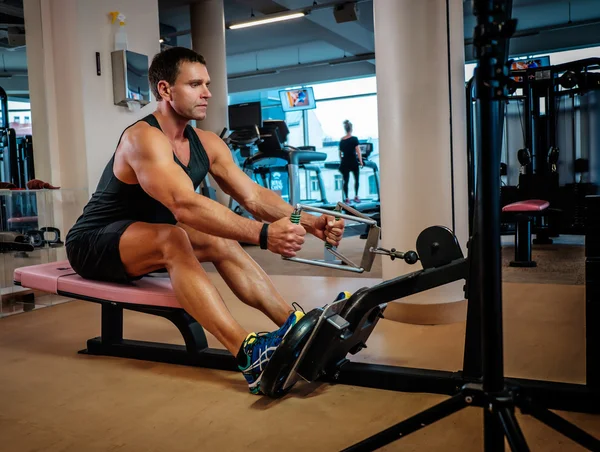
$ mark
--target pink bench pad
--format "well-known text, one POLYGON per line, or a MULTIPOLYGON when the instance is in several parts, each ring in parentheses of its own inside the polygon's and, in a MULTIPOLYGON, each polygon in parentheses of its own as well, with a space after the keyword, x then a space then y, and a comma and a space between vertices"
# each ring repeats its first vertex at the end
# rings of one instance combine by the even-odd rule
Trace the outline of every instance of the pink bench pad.
POLYGON ((66 293, 103 300, 124 303, 166 307, 181 308, 175 297, 169 278, 162 278, 146 277, 133 282, 129 285, 88 280, 81 277, 74 272, 67 261, 50 263, 18 268, 14 270, 14 280, 24 287, 54 293, 66 293))
POLYGON ((524 201, 521 201, 509 204, 503 207, 502 210, 504 212, 533 212, 540 211, 544 210, 549 207, 549 202, 542 200, 528 200, 524 201))

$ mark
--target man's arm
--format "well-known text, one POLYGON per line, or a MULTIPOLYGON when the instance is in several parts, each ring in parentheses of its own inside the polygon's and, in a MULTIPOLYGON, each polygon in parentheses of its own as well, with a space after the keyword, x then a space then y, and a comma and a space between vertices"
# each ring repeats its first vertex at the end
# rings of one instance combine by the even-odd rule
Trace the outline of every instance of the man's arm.
POLYGON ((261 227, 261 223, 239 216, 220 204, 195 192, 191 180, 183 170, 174 160, 170 143, 159 131, 151 130, 142 130, 132 133, 130 145, 125 149, 126 160, 133 170, 140 185, 149 195, 160 202, 170 210, 178 221, 201 231, 214 235, 258 245, 261 227))
MULTIPOLYGON (((200 130, 198 132, 205 148, 210 155, 211 161, 210 171, 221 189, 237 201, 254 217, 266 221, 273 222, 285 217, 289 219, 293 211, 293 207, 282 199, 278 194, 257 184, 250 178, 236 165, 226 144, 215 134, 200 130)), ((316 227, 317 217, 303 212, 301 219, 301 224, 310 234, 317 235, 316 227)))

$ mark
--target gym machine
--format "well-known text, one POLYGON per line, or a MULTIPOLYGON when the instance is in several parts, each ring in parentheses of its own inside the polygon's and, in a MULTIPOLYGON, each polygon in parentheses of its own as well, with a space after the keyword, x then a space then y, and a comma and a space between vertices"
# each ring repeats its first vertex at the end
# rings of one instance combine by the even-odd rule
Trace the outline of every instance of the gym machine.
MULTIPOLYGON (((282 397, 300 378, 310 381, 320 378, 333 382, 395 390, 449 394, 450 398, 439 404, 345 449, 349 451, 370 451, 388 444, 469 406, 484 408, 484 447, 487 452, 504 451, 505 436, 512 450, 529 451, 528 445, 515 416, 516 407, 589 450, 600 451, 600 441, 549 409, 600 413, 598 381, 588 381, 586 385, 508 378, 504 376, 500 230, 500 154, 502 139, 501 104, 507 97, 508 73, 507 60, 509 39, 515 31, 516 21, 511 18, 512 0, 475 0, 473 11, 477 19, 474 42, 478 63, 476 72, 478 125, 481 139, 474 153, 476 168, 473 190, 474 199, 473 231, 469 245, 469 256, 465 259, 451 230, 435 226, 424 230, 417 240, 416 258, 421 261, 423 269, 338 298, 335 302, 307 313, 288 334, 273 355, 262 377, 261 390, 272 397, 282 397), (461 279, 466 279, 465 293, 468 300, 467 329, 463 372, 454 373, 349 362, 346 355, 356 353, 366 346, 367 339, 384 312, 387 302, 461 279)), ((415 261, 413 253, 398 253, 390 251, 389 255, 415 261)), ((378 249, 367 242, 365 252, 373 253, 378 249)), ((369 227, 378 235, 377 225, 370 223, 369 227)), ((297 206, 296 220, 303 206, 297 206)))
MULTIPOLYGON (((600 160, 597 156, 598 110, 600 91, 600 58, 590 58, 552 66, 541 57, 540 64, 528 68, 511 71, 507 84, 508 94, 502 108, 500 120, 504 123, 501 182, 501 206, 526 199, 542 199, 550 202, 550 209, 534 223, 534 232, 538 234, 534 243, 553 243, 550 238, 563 234, 584 234, 584 196, 597 194, 600 181, 600 160)), ((468 116, 468 153, 471 161, 476 141, 477 119, 473 114, 475 103, 475 84, 472 78, 467 84, 468 116)))
MULTIPOLYGON (((369 158, 373 151, 373 143, 359 143, 363 165, 363 167, 372 170, 375 183, 376 195, 375 199, 361 199, 360 203, 353 204, 353 207, 357 210, 363 213, 375 214, 375 213, 379 214, 380 210, 380 182, 378 166, 375 162, 369 159, 369 158)), ((332 169, 336 170, 339 168, 340 162, 336 161, 334 162, 326 162, 324 166, 328 169, 332 169)))
POLYGON ((258 145, 259 152, 247 159, 245 164, 253 168, 255 173, 261 176, 263 185, 270 189, 280 191, 283 198, 292 205, 301 202, 300 175, 301 170, 315 172, 318 182, 320 198, 315 201, 307 200, 301 201, 323 206, 327 204, 326 192, 321 173, 321 168, 313 163, 325 161, 328 154, 311 150, 305 147, 295 147, 284 145, 290 132, 284 120, 264 120, 263 125, 260 129, 260 141, 258 145), (278 174, 279 178, 273 178, 274 174, 278 174))
POLYGON ((229 106, 229 123, 232 133, 228 138, 227 143, 240 148, 239 165, 252 179, 266 188, 279 192, 283 199, 293 205, 300 202, 300 171, 314 172, 317 177, 320 195, 320 200, 301 200, 322 206, 327 204, 326 192, 321 173, 321 168, 313 163, 323 161, 327 158, 327 154, 314 151, 314 147, 293 147, 285 144, 290 131, 284 120, 263 120, 260 102, 249 102, 229 106))

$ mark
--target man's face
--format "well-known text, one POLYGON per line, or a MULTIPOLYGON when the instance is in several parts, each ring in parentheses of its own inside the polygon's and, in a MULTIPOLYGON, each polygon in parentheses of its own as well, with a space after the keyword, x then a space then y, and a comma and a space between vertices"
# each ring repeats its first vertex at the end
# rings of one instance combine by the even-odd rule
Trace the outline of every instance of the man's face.
POLYGON ((174 110, 180 115, 188 119, 199 120, 204 120, 206 117, 208 100, 211 96, 209 89, 210 79, 205 65, 195 62, 184 62, 180 64, 179 73, 175 82, 170 88, 170 102, 174 110))

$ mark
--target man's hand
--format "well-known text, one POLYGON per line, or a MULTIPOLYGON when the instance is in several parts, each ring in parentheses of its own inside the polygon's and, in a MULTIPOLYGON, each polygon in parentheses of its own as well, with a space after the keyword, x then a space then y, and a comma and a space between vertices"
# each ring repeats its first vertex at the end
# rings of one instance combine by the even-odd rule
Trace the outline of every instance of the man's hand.
POLYGON ((341 240, 344 232, 345 224, 343 219, 336 220, 334 216, 326 215, 322 215, 315 220, 314 227, 315 229, 313 233, 316 237, 334 246, 339 246, 341 240))
POLYGON ((297 251, 301 249, 305 239, 304 237, 306 233, 305 229, 300 225, 292 223, 289 218, 285 217, 269 225, 268 232, 268 237, 267 248, 274 253, 282 255, 284 257, 295 257, 297 251))

